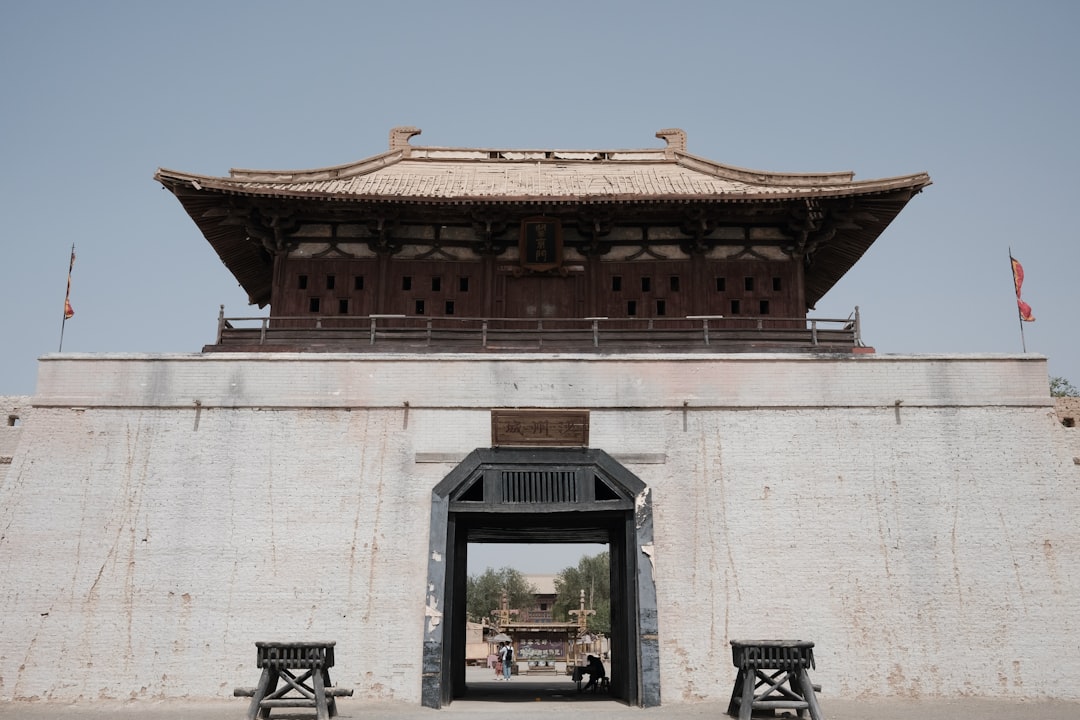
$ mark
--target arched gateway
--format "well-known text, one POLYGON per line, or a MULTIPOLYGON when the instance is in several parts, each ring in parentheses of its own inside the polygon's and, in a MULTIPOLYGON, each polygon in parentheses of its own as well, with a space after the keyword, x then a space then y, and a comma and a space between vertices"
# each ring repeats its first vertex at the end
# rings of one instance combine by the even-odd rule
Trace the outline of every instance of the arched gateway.
POLYGON ((597 542, 609 544, 611 561, 612 695, 632 705, 653 706, 660 705, 656 595, 652 572, 652 515, 649 491, 641 480, 602 450, 580 448, 511 449, 475 449, 433 489, 424 648, 422 703, 436 709, 465 693, 466 561, 468 542, 597 542))

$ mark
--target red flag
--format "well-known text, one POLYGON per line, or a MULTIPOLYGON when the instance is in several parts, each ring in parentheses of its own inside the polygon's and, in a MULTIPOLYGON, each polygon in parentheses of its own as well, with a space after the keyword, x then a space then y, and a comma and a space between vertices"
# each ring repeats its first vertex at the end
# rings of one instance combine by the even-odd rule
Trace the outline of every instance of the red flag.
POLYGON ((64 320, 69 319, 74 316, 74 311, 70 303, 70 294, 72 269, 75 261, 75 250, 73 244, 72 248, 69 267, 69 271, 67 279, 67 289, 65 298, 64 313, 64 320))
POLYGON ((1024 272, 1020 262, 1010 256, 1010 258, 1020 318, 1022 321, 1031 322, 1035 320, 1030 306, 1021 299, 1021 290, 1024 278, 1024 272))

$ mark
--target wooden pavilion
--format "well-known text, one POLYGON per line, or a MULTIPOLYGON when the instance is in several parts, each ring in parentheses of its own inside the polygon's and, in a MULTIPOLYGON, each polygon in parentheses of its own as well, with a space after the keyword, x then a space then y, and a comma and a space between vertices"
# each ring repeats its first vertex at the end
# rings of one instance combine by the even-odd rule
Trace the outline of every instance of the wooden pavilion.
POLYGON ((852 352, 862 345, 857 313, 836 320, 807 318, 817 302, 861 257, 914 195, 931 183, 927 173, 856 182, 852 173, 791 174, 736 168, 689 154, 681 129, 660 130, 663 148, 631 150, 526 150, 426 147, 409 142, 421 130, 402 126, 391 130, 388 152, 349 164, 302 171, 232 170, 227 178, 160 169, 155 176, 180 202, 256 306, 270 306, 267 317, 219 319, 217 339, 204 351, 668 351, 773 351, 852 352))

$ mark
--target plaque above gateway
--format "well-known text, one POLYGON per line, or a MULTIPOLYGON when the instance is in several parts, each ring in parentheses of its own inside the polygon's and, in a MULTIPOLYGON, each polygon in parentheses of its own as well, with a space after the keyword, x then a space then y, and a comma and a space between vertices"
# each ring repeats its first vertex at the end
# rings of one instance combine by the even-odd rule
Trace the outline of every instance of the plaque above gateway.
POLYGON ((493 409, 491 413, 492 435, 492 443, 494 447, 507 446, 584 447, 588 445, 589 437, 589 412, 585 410, 569 410, 565 409, 551 410, 507 410, 493 409))

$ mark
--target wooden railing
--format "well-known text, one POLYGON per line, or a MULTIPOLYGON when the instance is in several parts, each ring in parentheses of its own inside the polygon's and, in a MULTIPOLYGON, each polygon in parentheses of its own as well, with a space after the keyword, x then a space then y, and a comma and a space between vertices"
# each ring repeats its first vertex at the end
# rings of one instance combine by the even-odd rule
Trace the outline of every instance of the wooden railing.
POLYGON ((862 345, 858 307, 847 319, 698 316, 675 318, 479 318, 390 315, 348 316, 279 316, 227 318, 220 310, 216 342, 203 351, 440 352, 542 351, 549 352, 807 351, 814 352, 849 352, 862 345))

